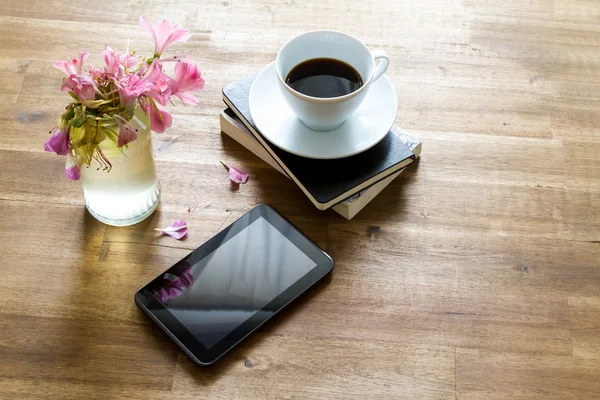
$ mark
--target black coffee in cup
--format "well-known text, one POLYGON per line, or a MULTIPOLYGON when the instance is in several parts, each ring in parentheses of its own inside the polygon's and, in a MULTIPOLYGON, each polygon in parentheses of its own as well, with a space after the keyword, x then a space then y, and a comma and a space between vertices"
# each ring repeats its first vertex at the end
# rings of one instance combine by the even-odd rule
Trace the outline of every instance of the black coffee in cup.
POLYGON ((329 58, 317 58, 307 60, 297 65, 290 71, 285 79, 286 84, 298 92, 312 97, 325 98, 332 98, 346 95, 359 89, 363 84, 360 74, 350 65, 340 60, 329 58))

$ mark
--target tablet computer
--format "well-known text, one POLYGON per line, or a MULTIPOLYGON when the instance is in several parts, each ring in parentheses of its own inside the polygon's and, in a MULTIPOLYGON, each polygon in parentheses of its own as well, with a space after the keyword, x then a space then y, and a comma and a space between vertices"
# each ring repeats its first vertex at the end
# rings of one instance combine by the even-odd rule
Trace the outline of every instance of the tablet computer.
POLYGON ((289 304, 331 271, 334 265, 332 258, 270 206, 260 205, 250 211, 139 290, 135 296, 135 303, 198 365, 209 366, 289 304))

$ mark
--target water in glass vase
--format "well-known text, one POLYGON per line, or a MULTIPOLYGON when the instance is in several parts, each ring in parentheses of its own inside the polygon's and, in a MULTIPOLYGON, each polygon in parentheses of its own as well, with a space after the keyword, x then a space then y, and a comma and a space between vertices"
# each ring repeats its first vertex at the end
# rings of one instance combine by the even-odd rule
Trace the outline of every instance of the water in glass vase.
POLYGON ((149 122, 148 118, 139 107, 131 121, 133 128, 137 130, 137 139, 129 143, 126 148, 118 148, 115 143, 108 139, 103 140, 99 146, 112 165, 112 169, 108 172, 98 168, 98 164, 92 163, 90 167, 82 166, 81 175, 86 206, 89 211, 95 218, 108 225, 121 226, 131 225, 139 222, 151 215, 158 205, 160 196, 160 187, 156 173, 149 122))

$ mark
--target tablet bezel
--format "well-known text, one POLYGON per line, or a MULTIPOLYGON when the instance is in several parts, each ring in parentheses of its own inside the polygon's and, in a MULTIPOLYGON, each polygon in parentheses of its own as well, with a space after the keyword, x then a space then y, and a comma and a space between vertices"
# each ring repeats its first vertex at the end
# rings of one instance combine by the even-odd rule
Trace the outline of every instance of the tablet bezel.
POLYGON ((262 204, 254 208, 217 234, 139 290, 135 296, 135 302, 159 327, 169 335, 175 342, 196 364, 204 366, 212 364, 279 312, 331 271, 335 265, 332 258, 322 250, 310 239, 289 221, 270 206, 262 204), (260 217, 264 218, 316 264, 310 271, 222 339, 210 348, 206 348, 153 294, 153 290, 164 286, 163 277, 165 273, 178 275, 185 266, 189 266, 188 259, 193 258, 203 258, 225 243, 260 217))

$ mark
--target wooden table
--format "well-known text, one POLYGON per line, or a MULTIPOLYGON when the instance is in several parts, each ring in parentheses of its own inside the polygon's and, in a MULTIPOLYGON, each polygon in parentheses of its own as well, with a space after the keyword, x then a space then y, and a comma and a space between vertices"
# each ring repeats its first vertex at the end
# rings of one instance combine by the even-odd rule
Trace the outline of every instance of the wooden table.
POLYGON ((106 399, 135 398, 408 398, 599 398, 600 392, 600 5, 594 0, 453 0, 205 1, 111 0, 90 2, 58 0, 4 0, 0 6, 0 306, 0 398, 106 399), (400 99, 397 124, 424 142, 422 159, 398 178, 350 222, 331 211, 318 212, 292 183, 219 131, 218 114, 222 109, 221 87, 273 61, 280 46, 299 33, 318 28, 339 29, 362 38, 370 47, 385 50, 392 60, 388 73, 400 99), (165 17, 192 30, 190 42, 172 47, 199 63, 207 82, 199 107, 170 106, 175 118, 171 130, 154 136, 158 173, 164 191, 160 207, 151 218, 134 227, 116 228, 97 223, 85 210, 80 183, 68 181, 63 173, 64 158, 43 151, 43 143, 68 99, 59 89, 62 74, 52 67, 53 60, 91 51, 90 63, 100 64, 104 43, 123 51, 128 45, 144 54, 152 52, 151 37, 136 24, 141 13, 152 21, 165 17), (134 306, 133 295, 138 288, 261 201, 275 206, 333 256, 337 265, 331 280, 229 355, 216 368, 200 369, 193 364, 134 306), (157 236, 152 228, 187 218, 191 230, 185 242, 157 236), (237 191, 232 191, 219 160, 248 169, 252 178, 237 191), (196 194, 200 207, 188 214, 196 194))

